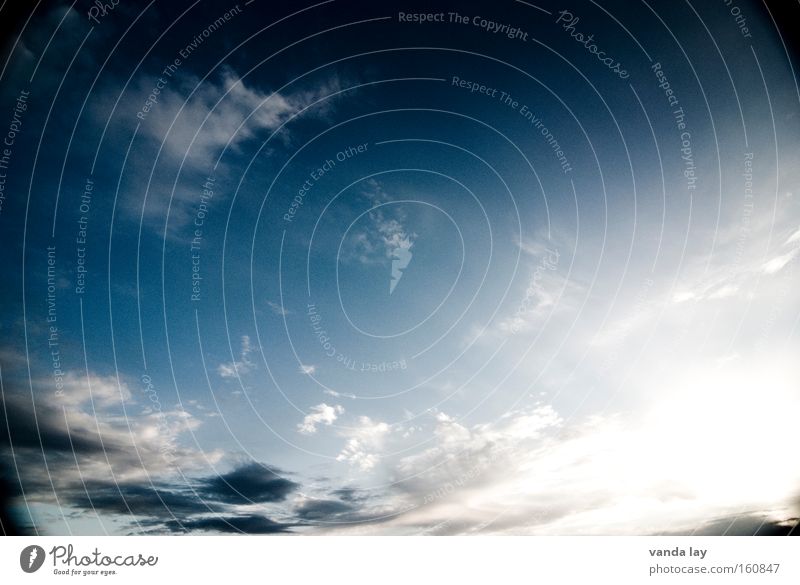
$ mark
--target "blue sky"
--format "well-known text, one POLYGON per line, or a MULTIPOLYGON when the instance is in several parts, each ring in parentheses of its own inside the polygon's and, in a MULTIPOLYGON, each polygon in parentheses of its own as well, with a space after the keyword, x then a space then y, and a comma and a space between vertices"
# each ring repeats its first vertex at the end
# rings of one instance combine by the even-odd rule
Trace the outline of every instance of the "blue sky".
POLYGON ((48 534, 165 533, 605 534, 786 532, 796 525, 799 477, 791 430, 798 411, 796 264, 800 241, 798 193, 798 93, 792 39, 776 28, 765 5, 740 1, 746 34, 725 2, 665 8, 647 3, 479 3, 439 8, 335 2, 304 5, 255 1, 250 4, 176 3, 126 4, 90 19, 91 5, 52 3, 20 16, 3 52, 0 133, 15 132, 4 169, 0 226, 6 273, 2 290, 3 467, 12 514, 21 529, 48 534), (443 22, 403 22, 402 13, 442 13, 443 22), (491 31, 506 23, 529 33, 524 40, 491 31), (628 73, 623 78, 597 56, 600 50, 628 73))

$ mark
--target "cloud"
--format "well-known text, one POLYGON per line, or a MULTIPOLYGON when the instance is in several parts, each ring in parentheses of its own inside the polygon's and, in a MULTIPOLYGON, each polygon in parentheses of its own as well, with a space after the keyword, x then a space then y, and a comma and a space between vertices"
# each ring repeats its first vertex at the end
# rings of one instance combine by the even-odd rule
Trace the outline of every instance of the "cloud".
POLYGON ((298 432, 306 435, 315 434, 317 430, 317 425, 323 424, 329 426, 336 420, 340 414, 344 413, 344 408, 339 405, 330 406, 324 403, 322 403, 310 408, 310 413, 306 415, 301 423, 297 425, 298 432))
POLYGON ((278 502, 285 500, 289 494, 299 488, 299 484, 284 478, 285 472, 273 467, 256 462, 252 462, 217 477, 203 480, 201 493, 207 498, 230 504, 240 504, 278 502))
POLYGON ((385 438, 391 432, 388 424, 384 422, 375 422, 367 416, 360 416, 357 426, 343 430, 340 434, 347 439, 345 446, 337 456, 337 461, 348 462, 364 471, 373 469, 380 459, 380 454, 385 438))
MULTIPOLYGON (((399 459, 381 458, 374 463, 392 479, 395 517, 381 525, 340 527, 345 532, 408 534, 435 529, 436 533, 559 534, 617 534, 684 533, 699 530, 714 519, 745 514, 765 518, 778 531, 795 524, 800 467, 792 450, 800 370, 788 354, 764 360, 732 361, 698 370, 691 368, 649 383, 647 409, 637 414, 607 414, 567 421, 549 404, 514 410, 492 422, 470 425, 441 412, 435 414, 432 446, 399 459)), ((740 529, 749 532, 751 524, 740 529)))
POLYGON ((530 242, 526 244, 519 243, 520 248, 528 255, 533 257, 536 263, 531 271, 524 293, 513 315, 498 322, 494 332, 504 335, 530 331, 542 323, 549 312, 555 310, 559 304, 569 307, 575 306, 574 299, 582 290, 568 281, 560 272, 560 254, 557 247, 530 242))
POLYGON ((418 235, 406 227, 407 216, 402 207, 394 205, 389 206, 383 205, 392 201, 392 197, 385 192, 381 184, 373 178, 365 181, 365 187, 360 194, 373 206, 367 213, 368 225, 359 230, 355 230, 349 238, 342 259, 346 261, 357 261, 364 265, 394 263, 402 262, 400 270, 404 269, 410 260, 408 252, 413 246, 418 235))
MULTIPOLYGON (((216 79, 208 78, 198 87, 199 79, 190 75, 172 78, 159 95, 156 103, 141 126, 142 132, 163 145, 166 154, 174 160, 181 160, 186 153, 186 164, 208 169, 224 147, 237 149, 243 142, 255 138, 263 131, 272 132, 317 100, 338 90, 339 82, 334 78, 313 89, 294 90, 289 93, 263 91, 242 79, 230 66, 224 66, 216 79)), ((142 106, 158 80, 143 76, 138 83, 138 93, 131 98, 142 106)), ((330 102, 322 102, 311 110, 305 115, 318 117, 326 115, 330 108, 330 102)))
POLYGON ((775 219, 771 214, 750 222, 746 230, 737 224, 731 234, 717 233, 719 243, 717 253, 713 256, 698 256, 687 262, 679 285, 672 295, 671 302, 676 303, 738 299, 750 294, 770 295, 762 279, 764 274, 772 276, 781 272, 794 261, 800 251, 800 231, 793 227, 787 228, 788 218, 796 217, 797 209, 790 205, 782 208, 775 219), (789 234, 777 250, 772 248, 774 232, 789 234), (770 258, 765 262, 764 257, 770 258))
MULTIPOLYGON (((163 398, 154 393, 134 396, 127 383, 112 376, 84 375, 68 371, 63 378, 63 387, 59 393, 52 392, 52 380, 36 380, 33 387, 49 390, 31 395, 13 389, 5 392, 4 406, 15 456, 33 469, 40 469, 44 465, 57 471, 50 474, 55 487, 78 485, 85 478, 101 481, 134 481, 147 478, 149 474, 174 472, 174 464, 179 463, 182 470, 191 471, 201 468, 221 456, 218 451, 199 453, 183 447, 179 438, 185 433, 196 430, 201 422, 184 410, 162 403, 163 398), (79 468, 75 460, 78 455, 79 468)), ((49 481, 39 473, 27 478, 35 485, 49 486, 49 481)), ((8 433, 1 433, 0 446, 9 445, 8 433)))
POLYGON ((189 515, 212 511, 217 505, 213 502, 205 502, 189 489, 183 489, 165 484, 129 483, 118 483, 99 481, 87 481, 85 490, 76 489, 64 490, 60 494, 69 505, 88 510, 94 510, 108 514, 157 518, 189 515))
POLYGON ((21 475, 9 488, 17 496, 24 494, 26 504, 55 504, 65 513, 88 513, 117 518, 131 530, 163 533, 198 530, 229 532, 271 533, 288 531, 291 525, 275 522, 249 509, 255 504, 263 506, 278 505, 299 489, 300 484, 286 477, 286 472, 264 463, 249 461, 221 474, 208 475, 208 470, 221 460, 223 454, 217 450, 205 451, 183 447, 183 435, 198 430, 200 422, 184 411, 166 407, 152 390, 143 396, 115 377, 92 374, 87 377, 74 372, 66 372, 60 393, 39 391, 52 386, 52 380, 34 381, 35 400, 6 380, 0 417, 9 426, 0 431, 0 455, 6 460, 11 457, 21 475))
POLYGON ((396 255, 396 251, 400 249, 410 249, 413 245, 413 241, 417 236, 413 233, 409 233, 403 225, 396 219, 384 219, 382 213, 376 211, 376 227, 382 238, 388 256, 392 257, 396 255))
POLYGON ((313 375, 316 371, 316 366, 312 364, 299 364, 298 370, 301 374, 308 375, 313 375))
POLYGON ((170 532, 200 530, 212 530, 222 532, 248 531, 254 533, 286 532, 291 525, 279 525, 259 515, 240 515, 252 504, 271 504, 285 501, 288 496, 299 488, 299 484, 282 477, 279 470, 258 462, 250 462, 221 475, 190 479, 153 482, 108 482, 83 478, 82 484, 62 485, 57 492, 60 503, 77 509, 117 516, 154 532, 170 532))
POLYGON ((283 316, 289 315, 292 312, 285 308, 281 305, 267 300, 267 304, 272 311, 274 313, 278 315, 283 316))
POLYGON ((346 398, 355 399, 356 397, 353 393, 344 393, 336 391, 329 389, 324 389, 323 393, 330 396, 338 398, 346 398))
POLYGON ((236 378, 249 372, 256 367, 254 363, 250 361, 249 356, 253 350, 249 336, 243 335, 241 339, 241 347, 239 359, 229 362, 220 364, 217 369, 218 375, 223 378, 236 378))
POLYGON ((517 246, 523 253, 520 273, 524 279, 524 289, 509 297, 509 308, 503 312, 490 324, 483 326, 476 325, 470 328, 462 342, 464 346, 477 342, 485 344, 497 342, 515 335, 539 331, 554 315, 573 314, 580 306, 587 292, 584 286, 568 277, 559 246, 550 241, 545 243, 532 239, 516 242, 517 246))
POLYGON ((787 245, 796 243, 800 243, 800 229, 798 229, 798 230, 791 234, 787 240, 785 241, 784 245, 787 245))
MULTIPOLYGON (((254 149, 265 145, 263 141, 283 127, 261 152, 269 154, 292 143, 297 132, 303 132, 309 121, 325 121, 334 107, 335 98, 322 99, 339 91, 341 81, 334 76, 307 86, 295 86, 280 93, 259 87, 251 78, 242 79, 231 66, 225 66, 203 81, 183 68, 162 87, 155 103, 143 120, 128 116, 114 116, 109 134, 123 154, 128 145, 127 138, 133 131, 133 125, 138 124, 137 147, 132 150, 120 191, 120 206, 130 218, 162 233, 168 215, 166 236, 185 242, 185 230, 195 219, 200 201, 199 193, 205 189, 210 176, 219 183, 227 178, 240 176, 241 169, 237 168, 242 150, 250 146, 254 149), (141 185, 147 185, 148 198, 143 206, 141 185), (157 152, 161 163, 154 167, 152 158, 157 152)), ((142 75, 126 90, 116 111, 141 112, 159 81, 158 76, 142 75)), ((103 128, 118 98, 119 85, 112 84, 94 93, 94 121, 98 128, 103 128)), ((212 187, 211 213, 228 198, 225 190, 212 187)))
POLYGON ((713 520, 698 526, 690 530, 685 530, 667 535, 692 536, 800 536, 799 524, 800 518, 789 518, 782 520, 777 520, 766 515, 746 513, 713 520))
POLYGON ((762 269, 765 274, 775 274, 787 266, 797 255, 800 249, 796 247, 790 251, 773 258, 762 265, 762 269))
POLYGON ((196 518, 180 521, 169 521, 164 524, 164 528, 171 532, 181 532, 208 531, 224 533, 265 534, 277 534, 288 533, 293 526, 298 524, 290 524, 280 523, 259 515, 237 515, 235 516, 219 516, 196 518))
POLYGON ((513 468, 521 454, 531 447, 531 443, 543 438, 545 432, 559 427, 563 421, 550 406, 539 406, 531 409, 507 413, 494 422, 467 427, 449 415, 440 412, 435 415, 434 441, 435 445, 416 454, 404 457, 396 463, 392 474, 402 490, 422 496, 423 500, 430 497, 452 478, 476 478, 494 469, 498 471, 504 467, 513 468))
POLYGON ((348 502, 355 502, 364 500, 366 497, 364 493, 357 489, 352 487, 343 487, 332 491, 331 494, 335 496, 341 500, 348 502))
POLYGON ((153 392, 143 396, 134 394, 127 383, 112 376, 84 375, 66 371, 60 392, 52 392, 52 380, 34 380, 34 397, 8 383, 3 396, 4 418, 8 426, 0 435, 0 449, 7 455, 13 454, 14 463, 20 474, 19 489, 28 503, 48 503, 104 511, 109 513, 164 514, 167 508, 185 510, 191 507, 191 496, 183 490, 175 490, 152 479, 176 477, 186 473, 198 472, 221 458, 221 452, 214 450, 200 452, 183 446, 182 436, 199 428, 200 422, 187 412, 161 403, 163 399, 153 392))
POLYGON ((184 411, 165 407, 154 392, 142 396, 134 393, 128 384, 113 377, 90 374, 88 378, 75 372, 66 372, 61 393, 40 390, 52 388, 52 381, 34 381, 35 400, 6 381, 3 396, 2 420, 8 421, 8 428, 0 431, 0 453, 12 458, 21 475, 9 488, 13 494, 24 495, 27 504, 55 504, 65 513, 86 512, 119 518, 133 530, 164 532, 192 530, 213 530, 219 532, 248 531, 255 533, 283 532, 290 528, 247 510, 254 505, 278 505, 299 489, 300 484, 286 477, 287 473, 270 465, 254 461, 245 462, 224 473, 209 475, 207 471, 222 459, 222 451, 215 450, 203 451, 182 446, 184 435, 199 428, 200 422, 184 411))
POLYGON ((149 532, 163 533, 201 531, 228 532, 242 532, 255 534, 287 532, 295 525, 275 522, 261 515, 246 511, 248 504, 282 502, 300 486, 279 476, 276 469, 253 461, 222 475, 203 478, 182 483, 135 484, 87 482, 83 491, 77 488, 60 492, 62 502, 79 509, 114 515, 139 524, 149 532))
MULTIPOLYGON (((37 393, 38 428, 32 416, 33 406, 23 392, 6 391, 5 405, 27 502, 58 504, 65 510, 96 513, 122 519, 132 531, 162 533, 201 531, 263 534, 313 530, 403 534, 420 533, 583 534, 710 533, 769 534, 788 533, 795 524, 799 470, 792 450, 800 371, 786 354, 766 360, 730 360, 702 370, 690 369, 652 383, 648 396, 660 398, 639 416, 607 415, 567 421, 552 405, 539 404, 511 411, 488 422, 470 424, 442 411, 431 414, 431 437, 422 450, 395 456, 387 451, 402 439, 405 422, 394 426, 361 415, 354 426, 337 431, 346 441, 337 459, 365 472, 386 476, 392 486, 370 496, 354 487, 316 487, 313 498, 285 470, 251 459, 223 473, 208 473, 209 464, 222 456, 178 447, 178 437, 197 422, 156 432, 130 388, 113 377, 90 376, 92 393, 78 375, 67 374, 64 397, 37 393), (45 447, 47 468, 55 485, 55 494, 45 473, 37 432, 45 447), (118 417, 122 396, 130 415, 118 417), (169 463, 162 453, 164 446, 175 450, 169 463), (100 434, 89 425, 100 425, 100 434)), ((326 415, 310 424, 323 424, 340 413, 336 406, 319 405, 315 412, 326 415)))
POLYGON ((304 520, 314 520, 331 521, 336 519, 345 517, 355 510, 354 505, 338 500, 320 500, 310 499, 305 501, 295 508, 295 514, 300 518, 304 520))

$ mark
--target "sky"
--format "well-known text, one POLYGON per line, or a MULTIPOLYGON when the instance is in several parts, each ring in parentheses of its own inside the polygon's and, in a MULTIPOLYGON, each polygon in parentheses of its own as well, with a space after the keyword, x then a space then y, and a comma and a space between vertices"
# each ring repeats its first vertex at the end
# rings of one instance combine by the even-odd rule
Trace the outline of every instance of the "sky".
POLYGON ((4 20, 0 72, 0 235, 4 271, 0 293, 0 500, 4 533, 71 535, 204 533, 418 535, 797 534, 800 502, 796 423, 800 408, 798 257, 800 253, 800 108, 793 6, 743 0, 707 2, 387 2, 120 2, 110 10, 79 0, 0 8, 4 20))

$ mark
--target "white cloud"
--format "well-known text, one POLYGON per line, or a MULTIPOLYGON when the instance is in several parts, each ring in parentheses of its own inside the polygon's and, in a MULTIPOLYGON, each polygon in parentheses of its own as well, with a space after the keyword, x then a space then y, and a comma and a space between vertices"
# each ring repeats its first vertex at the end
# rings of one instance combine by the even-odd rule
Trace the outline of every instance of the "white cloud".
POLYGON ((380 217, 376 222, 376 226, 383 240, 384 245, 386 249, 386 254, 390 257, 394 255, 395 250, 402 249, 410 249, 413 245, 413 241, 416 237, 416 234, 407 232, 406 228, 397 219, 387 219, 380 217))
MULTIPOLYGON (((264 151, 280 148, 292 140, 295 127, 289 120, 294 116, 305 121, 325 119, 334 106, 335 98, 324 99, 340 90, 340 80, 334 76, 308 89, 295 88, 278 93, 257 86, 251 77, 243 81, 231 67, 225 67, 219 75, 213 75, 198 85, 200 79, 182 71, 168 81, 144 120, 132 119, 139 124, 140 135, 150 139, 151 145, 168 164, 153 170, 151 164, 133 157, 129 163, 134 185, 146 184, 150 193, 165 193, 165 197, 147 197, 147 204, 143 207, 139 190, 120 197, 122 207, 138 220, 142 214, 148 225, 162 232, 164 228, 164 217, 169 212, 167 235, 183 241, 185 234, 182 230, 195 219, 198 207, 199 193, 209 172, 219 179, 239 171, 231 166, 237 164, 235 155, 252 140, 264 140, 288 121, 264 151), (173 170, 178 164, 182 165, 181 179, 176 184, 173 170), (234 156, 220 157, 225 149, 234 156)), ((146 103, 158 79, 143 75, 133 89, 125 94, 125 108, 136 112, 146 103)), ((96 121, 103 126, 117 98, 117 88, 112 92, 99 93, 94 102, 96 121)), ((113 123, 118 124, 116 136, 126 136, 132 130, 130 118, 115 118, 113 123)), ((223 203, 226 194, 215 188, 210 213, 223 203)))
POLYGON ((723 285, 716 290, 710 293, 708 299, 719 299, 733 297, 738 293, 740 289, 738 285, 731 283, 723 285))
POLYGON ((317 433, 317 425, 323 424, 329 426, 337 420, 338 416, 344 413, 344 408, 339 405, 328 406, 325 402, 310 408, 310 413, 306 415, 301 423, 297 425, 298 432, 308 435, 317 433))
POLYGON ((774 258, 763 264, 762 269, 765 274, 774 274, 780 271, 794 259, 800 251, 800 247, 774 258))
POLYGON ((800 242, 800 229, 799 229, 793 233, 786 241, 783 245, 788 245, 796 242, 800 242))
POLYGON ((248 358, 253 349, 249 336, 243 335, 241 339, 241 346, 239 359, 220 364, 217 369, 217 374, 223 378, 235 378, 247 373, 256 367, 254 363, 248 358))
MULTIPOLYGON (((35 403, 35 416, 30 400, 21 395, 6 394, 6 407, 12 410, 12 427, 20 429, 15 436, 15 457, 23 468, 28 458, 32 461, 28 466, 31 470, 41 468, 41 440, 48 452, 47 465, 58 494, 82 490, 90 483, 147 482, 154 476, 163 477, 174 476, 179 473, 203 470, 222 458, 219 450, 200 451, 183 446, 185 436, 196 431, 202 422, 184 409, 170 403, 158 386, 137 382, 135 386, 113 376, 86 375, 78 372, 66 372, 61 392, 38 392, 35 403), (25 440, 27 429, 34 429, 39 438, 29 445, 25 440)), ((30 478, 32 493, 27 497, 47 502, 52 496, 52 489, 40 474, 30 478), (36 496, 34 486, 41 480, 43 487, 36 496)), ((35 384, 43 389, 52 387, 52 380, 43 380, 35 384)))
POLYGON ((324 389, 323 392, 324 394, 339 398, 346 398, 355 399, 355 395, 351 393, 344 393, 336 391, 329 389, 324 389))
POLYGON ((312 364, 299 364, 298 371, 302 374, 309 375, 313 375, 316 371, 316 366, 312 364))
MULTIPOLYGON (((168 86, 162 90, 157 103, 148 114, 148 122, 142 125, 142 130, 160 142, 164 140, 164 150, 174 158, 182 159, 189 148, 191 152, 186 163, 207 168, 223 147, 235 148, 243 142, 258 135, 260 130, 274 131, 290 118, 320 98, 338 90, 339 84, 335 79, 313 90, 282 94, 264 91, 241 79, 232 68, 226 66, 217 82, 209 78, 197 88, 198 79, 193 77, 173 78, 168 86), (165 136, 165 130, 171 126, 169 134, 165 136), (191 97, 187 99, 188 94, 193 91, 191 97)), ((154 79, 144 78, 139 83, 142 104, 154 85, 154 79)), ((321 102, 320 106, 309 110, 308 116, 324 115, 329 107, 328 102, 321 102)))
POLYGON ((715 233, 718 247, 713 256, 698 255, 690 259, 682 269, 683 274, 677 290, 672 294, 672 302, 676 303, 737 298, 744 298, 757 286, 762 295, 769 295, 762 289, 765 285, 761 278, 764 274, 775 275, 788 266, 800 252, 800 232, 790 218, 796 217, 797 211, 793 205, 786 205, 776 219, 771 213, 759 217, 753 216, 745 226, 737 222, 727 229, 715 233), (775 232, 790 234, 777 251, 772 249, 775 232), (764 257, 771 258, 765 262, 764 257))
MULTIPOLYGON (((436 414, 434 446, 386 465, 394 483, 401 491, 394 508, 409 511, 388 522, 370 526, 367 531, 397 534, 414 533, 436 525, 451 533, 570 534, 638 534, 691 531, 718 517, 759 511, 779 519, 791 515, 800 473, 794 450, 794 421, 800 405, 796 389, 800 381, 800 369, 788 354, 769 359, 732 360, 683 371, 667 379, 651 380, 647 410, 638 414, 602 415, 568 423, 549 405, 514 411, 490 423, 468 426, 443 413, 436 414)), ((377 466, 379 459, 371 459, 366 467, 377 466)))
POLYGON ((550 406, 538 406, 530 409, 510 412, 493 422, 466 427, 451 416, 441 412, 435 415, 434 440, 435 445, 420 452, 400 459, 393 472, 393 476, 402 481, 403 488, 419 495, 434 492, 451 477, 463 476, 480 460, 484 466, 505 461, 513 467, 513 463, 505 459, 512 451, 518 451, 516 458, 530 446, 527 442, 541 438, 544 431, 559 427, 562 420, 550 406))
POLYGON ((684 290, 676 292, 673 296, 672 299, 674 303, 682 303, 693 300, 698 299, 694 292, 684 290))
MULTIPOLYGON (((406 226, 407 220, 406 214, 400 206, 380 206, 393 200, 383 189, 382 185, 374 179, 368 179, 362 194, 374 207, 367 213, 368 225, 363 229, 354 231, 348 242, 349 248, 342 257, 346 261, 354 259, 363 264, 383 264, 390 260, 396 261, 411 256, 406 253, 412 248, 418 235, 406 226)), ((402 264, 402 270, 407 265, 407 261, 402 264)))
POLYGON ((342 430, 341 435, 347 438, 346 444, 337 457, 338 461, 347 462, 365 471, 374 468, 381 458, 381 452, 385 438, 390 432, 390 426, 384 422, 376 422, 366 416, 360 416, 356 427, 342 430))
POLYGON ((546 244, 532 240, 515 243, 524 253, 525 262, 520 272, 520 278, 525 278, 525 287, 514 296, 510 297, 509 309, 493 323, 485 327, 472 327, 462 344, 467 345, 478 340, 484 343, 491 343, 518 334, 523 334, 538 330, 555 312, 562 313, 575 310, 580 306, 581 299, 586 291, 584 287, 573 280, 568 279, 558 247, 553 243, 546 244))
MULTIPOLYGON (((447 533, 628 534, 695 530, 711 519, 759 512, 779 520, 795 516, 800 468, 794 453, 793 421, 800 410, 800 372, 794 356, 782 352, 793 339, 798 306, 791 282, 791 269, 800 251, 795 209, 781 210, 774 219, 770 208, 763 219, 738 222, 725 234, 709 230, 687 246, 685 255, 660 254, 658 270, 641 260, 609 268, 609 274, 560 295, 558 282, 538 281, 547 294, 541 318, 525 321, 530 330, 543 335, 536 350, 514 370, 524 384, 537 380, 530 394, 556 387, 554 407, 533 406, 484 424, 472 424, 440 412, 414 436, 407 432, 408 421, 385 433, 377 449, 349 440, 339 459, 363 462, 371 477, 389 479, 387 504, 397 516, 391 520, 347 530, 395 534, 414 533, 434 527, 447 533), (549 362, 550 307, 567 303, 568 337, 549 362), (583 398, 588 413, 599 403, 616 405, 620 410, 574 420, 575 405, 583 398)), ((512 329, 511 319, 483 333, 487 339, 498 339, 512 329)), ((545 249, 527 244, 520 247, 534 257, 527 265, 534 271, 545 249)), ((547 270, 548 276, 568 273, 567 263, 562 257, 558 270, 547 270)), ((480 386, 471 382, 466 394, 482 396, 480 386)), ((574 270, 585 278, 585 265, 574 270)))

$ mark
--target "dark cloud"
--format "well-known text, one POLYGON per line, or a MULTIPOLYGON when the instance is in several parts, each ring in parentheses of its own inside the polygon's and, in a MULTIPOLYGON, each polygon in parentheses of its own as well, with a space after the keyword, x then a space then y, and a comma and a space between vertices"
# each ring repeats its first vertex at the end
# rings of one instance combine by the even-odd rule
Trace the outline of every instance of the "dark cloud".
MULTIPOLYGON (((78 514, 90 512, 129 520, 131 529, 158 532, 208 531, 265 534, 287 532, 296 524, 283 524, 240 508, 245 505, 281 503, 301 485, 285 477, 286 473, 265 463, 250 461, 222 474, 198 475, 198 470, 208 468, 203 452, 179 448, 179 433, 148 414, 135 421, 119 414, 119 401, 133 402, 127 387, 110 378, 91 377, 91 387, 79 376, 67 375, 68 386, 62 396, 39 394, 35 404, 29 395, 18 388, 3 393, 0 420, 6 428, 0 428, 0 454, 14 462, 22 475, 13 478, 6 468, 0 488, 0 532, 11 534, 24 532, 24 524, 11 513, 23 494, 28 502, 55 503, 78 514), (193 474, 176 476, 176 469, 193 474)), ((185 425, 193 422, 185 413, 169 412, 169 416, 185 425)), ((322 517, 327 513, 321 509, 305 511, 310 517, 322 517)), ((349 507, 342 503, 339 509, 329 508, 327 514, 344 513, 349 507)))
POLYGON ((199 518, 181 521, 170 521, 163 524, 164 528, 171 532, 208 531, 227 533, 266 534, 277 534, 290 532, 290 528, 295 525, 279 523, 259 515, 237 515, 235 516, 222 516, 199 518))
POLYGON ((276 475, 276 469, 262 463, 252 462, 223 475, 190 480, 183 483, 120 483, 97 481, 61 486, 58 491, 60 502, 77 510, 88 511, 128 518, 132 522, 155 533, 170 532, 211 531, 234 533, 266 534, 288 532, 294 524, 278 523, 260 515, 237 514, 237 505, 254 502, 267 503, 282 501, 300 485, 276 475), (207 516, 217 512, 219 516, 207 516))
POLYGON ((48 404, 42 401, 36 404, 35 415, 32 401, 16 396, 7 396, 4 402, 8 431, 0 433, 0 446, 9 445, 9 437, 13 438, 14 449, 28 448, 41 449, 48 453, 57 452, 64 452, 80 454, 97 453, 115 449, 113 444, 104 445, 99 435, 88 429, 73 429, 68 431, 65 425, 64 415, 48 404))
POLYGON ((232 504, 240 504, 278 502, 285 500, 287 496, 298 488, 299 484, 282 477, 285 473, 273 467, 256 462, 252 462, 223 475, 208 479, 203 482, 203 493, 210 499, 214 499, 232 504))
POLYGON ((261 516, 236 514, 236 506, 244 504, 281 502, 300 485, 280 477, 277 469, 259 462, 251 462, 225 474, 169 484, 90 482, 80 486, 59 490, 62 500, 75 508, 109 514, 140 518, 139 524, 153 527, 154 531, 183 532, 195 530, 263 534, 289 531, 291 524, 279 524, 261 516), (207 517, 210 512, 218 512, 219 516, 207 517))
MULTIPOLYGON (((61 399, 37 393, 35 418, 32 399, 26 391, 4 392, 0 419, 8 428, 0 428, 0 453, 10 457, 12 445, 15 468, 6 465, 0 485, 0 531, 10 535, 26 531, 28 520, 12 511, 21 511, 21 493, 30 502, 56 503, 68 513, 109 515, 126 523, 132 532, 176 533, 201 532, 279 534, 303 527, 322 531, 351 524, 387 522, 405 513, 381 504, 386 495, 350 486, 336 487, 328 478, 317 483, 328 487, 311 496, 295 497, 302 487, 294 475, 266 463, 250 460, 222 473, 210 475, 205 454, 195 449, 180 449, 180 430, 170 434, 148 414, 135 420, 118 415, 120 397, 129 405, 135 404, 125 386, 110 378, 91 377, 91 394, 82 379, 68 375, 68 391, 61 399), (168 464, 164 457, 165 447, 174 455, 168 464), (178 468, 186 475, 175 475, 178 468)), ((542 508, 527 507, 518 514, 507 514, 488 525, 477 518, 453 518, 437 507, 438 499, 406 516, 405 526, 427 534, 447 534, 480 531, 511 531, 523 524, 530 526, 551 522, 571 511, 555 494, 551 502, 538 501, 542 508)), ((489 457, 491 464, 471 452, 454 463, 452 458, 440 474, 414 485, 397 488, 400 494, 414 493, 424 499, 436 494, 436 486, 462 484, 475 488, 499 466, 500 456, 489 457)), ((716 518, 682 534, 711 535, 798 535, 796 512, 792 511, 782 523, 766 519, 764 514, 749 513, 733 517, 716 518)), ((448 454, 443 450, 428 451, 437 462, 448 454)), ((445 421, 442 431, 452 430, 454 423, 445 421)), ((601 507, 607 503, 596 499, 588 504, 601 507)), ((176 416, 183 424, 189 419, 176 416)))
POLYGON ((344 487, 332 491, 331 494, 341 500, 348 502, 356 502, 365 500, 369 497, 362 491, 351 487, 344 487))
POLYGON ((4 479, 5 476, 11 477, 10 473, 4 466, 0 465, 0 535, 8 536, 17 535, 26 535, 31 532, 25 527, 21 518, 16 514, 11 505, 15 498, 20 496, 17 483, 4 479))
POLYGON ((702 536, 800 536, 798 525, 800 518, 791 518, 781 521, 770 520, 766 516, 755 514, 738 515, 712 520, 691 531, 675 532, 668 535, 683 536, 689 535, 702 536))
POLYGON ((134 404, 128 388, 113 377, 85 376, 66 373, 62 395, 46 391, 47 382, 39 380, 34 382, 35 400, 18 386, 3 391, 0 434, 0 455, 13 462, 20 475, 13 478, 19 492, 31 501, 53 501, 56 496, 67 501, 73 498, 82 503, 87 500, 86 491, 99 490, 98 501, 101 507, 106 504, 109 485, 115 485, 123 475, 128 485, 142 483, 149 477, 160 477, 163 473, 173 471, 176 463, 187 469, 199 469, 205 461, 200 453, 180 448, 177 440, 182 428, 194 423, 191 417, 175 411, 161 412, 161 418, 151 413, 135 418, 127 416, 120 409, 121 403, 134 404))
POLYGON ((308 500, 294 509, 298 517, 305 520, 333 520, 349 514, 354 511, 354 507, 350 504, 336 500, 308 500))
POLYGON ((83 492, 72 493, 67 501, 74 506, 85 509, 94 509, 100 512, 128 515, 161 517, 177 515, 191 515, 221 509, 218 503, 200 498, 191 489, 139 484, 90 483, 83 492))

